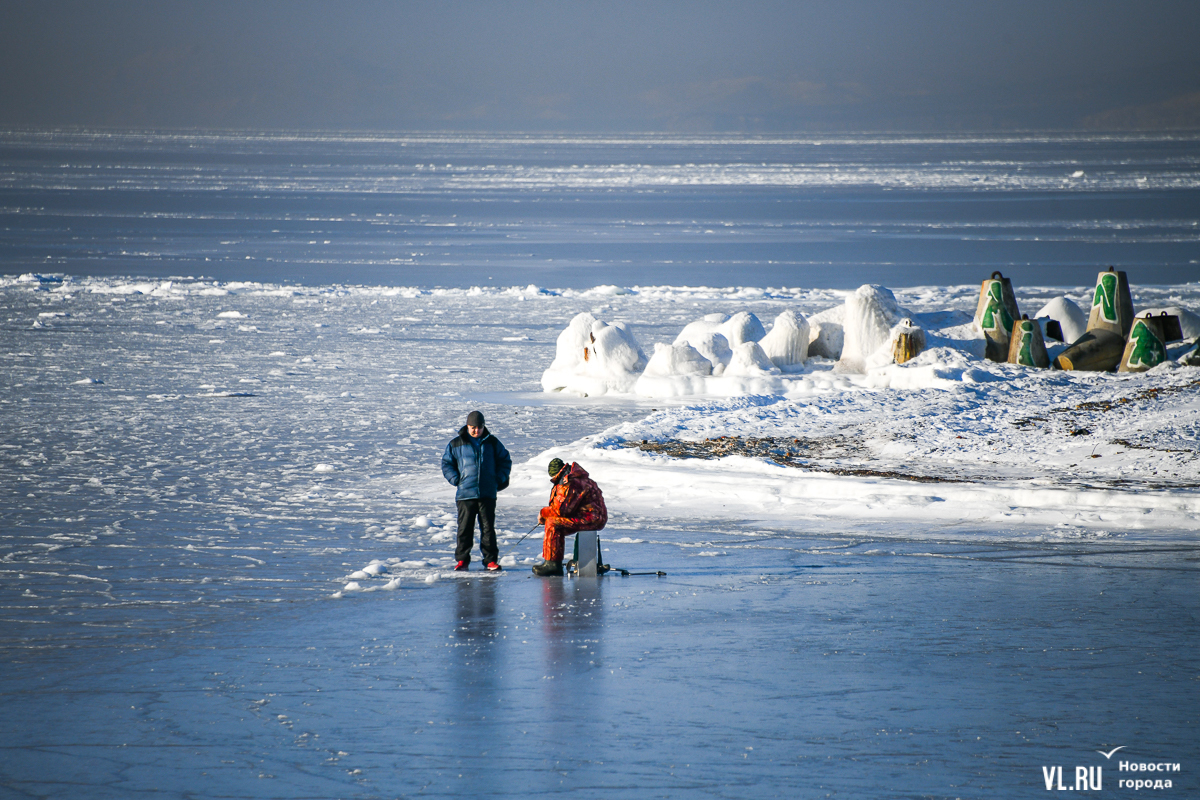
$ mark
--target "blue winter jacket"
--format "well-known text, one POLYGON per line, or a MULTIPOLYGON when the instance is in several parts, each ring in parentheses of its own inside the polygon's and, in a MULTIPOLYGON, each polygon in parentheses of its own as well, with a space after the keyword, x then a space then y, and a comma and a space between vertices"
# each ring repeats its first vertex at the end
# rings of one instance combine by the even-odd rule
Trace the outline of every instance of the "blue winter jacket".
POLYGON ((511 457, 502 443, 485 428, 478 439, 471 437, 465 425, 457 437, 448 444, 442 458, 442 471, 447 481, 457 487, 456 500, 477 499, 495 499, 498 491, 507 488, 512 465, 511 457))

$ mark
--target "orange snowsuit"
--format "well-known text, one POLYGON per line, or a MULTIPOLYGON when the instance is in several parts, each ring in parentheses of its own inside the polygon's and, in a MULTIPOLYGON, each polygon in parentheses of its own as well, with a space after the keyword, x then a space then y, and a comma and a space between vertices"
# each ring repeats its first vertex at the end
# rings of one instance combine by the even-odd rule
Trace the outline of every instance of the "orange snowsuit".
POLYGON ((562 562, 564 552, 564 537, 582 530, 601 530, 607 522, 607 512, 601 490, 584 469, 575 462, 564 468, 567 472, 565 479, 560 477, 553 487, 549 505, 541 510, 539 519, 546 524, 543 545, 543 558, 547 561, 562 562))

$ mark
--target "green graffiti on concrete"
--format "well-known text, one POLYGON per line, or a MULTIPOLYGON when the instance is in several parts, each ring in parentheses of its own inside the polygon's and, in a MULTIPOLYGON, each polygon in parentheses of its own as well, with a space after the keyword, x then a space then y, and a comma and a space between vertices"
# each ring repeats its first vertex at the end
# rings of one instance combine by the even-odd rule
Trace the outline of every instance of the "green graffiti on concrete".
POLYGON ((981 326, 985 331, 1003 330, 1006 335, 1010 332, 1014 321, 1003 301, 1001 281, 994 280, 989 283, 987 292, 988 302, 981 320, 981 326))
POLYGON ((997 280, 992 280, 989 285, 988 292, 989 297, 999 305, 1003 305, 1002 286, 1001 282, 997 280))
POLYGON ((1100 305, 1102 318, 1109 323, 1117 323, 1116 309, 1117 277, 1115 273, 1103 273, 1098 281, 1093 301, 1093 308, 1100 305))
POLYGON ((1017 363, 1026 366, 1034 366, 1034 358, 1032 352, 1032 344, 1033 338, 1032 327, 1033 323, 1029 321, 1023 321, 1021 324, 1021 339, 1018 348, 1017 363))
POLYGON ((1150 368, 1164 362, 1167 357, 1165 346, 1143 321, 1136 320, 1130 334, 1130 340, 1135 343, 1127 363, 1127 368, 1150 368))

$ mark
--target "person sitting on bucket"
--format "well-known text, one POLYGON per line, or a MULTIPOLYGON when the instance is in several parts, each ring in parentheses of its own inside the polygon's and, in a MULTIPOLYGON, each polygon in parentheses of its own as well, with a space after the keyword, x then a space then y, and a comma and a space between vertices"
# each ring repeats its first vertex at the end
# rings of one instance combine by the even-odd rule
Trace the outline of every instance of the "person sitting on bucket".
POLYGON ((607 522, 607 512, 601 490, 584 469, 576 463, 566 464, 557 457, 550 462, 548 470, 553 486, 549 505, 540 511, 538 521, 545 524, 543 544, 543 563, 536 565, 532 568, 533 573, 540 576, 563 576, 564 537, 583 530, 601 530, 607 522))

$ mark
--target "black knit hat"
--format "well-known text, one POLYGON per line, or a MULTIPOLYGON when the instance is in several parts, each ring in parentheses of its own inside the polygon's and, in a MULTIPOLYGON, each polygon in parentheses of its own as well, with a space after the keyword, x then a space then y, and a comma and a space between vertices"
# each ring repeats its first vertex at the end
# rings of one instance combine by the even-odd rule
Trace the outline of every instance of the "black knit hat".
POLYGON ((564 468, 565 464, 560 458, 554 458, 549 462, 548 471, 551 478, 555 477, 564 468))
POLYGON ((466 423, 468 426, 483 427, 485 423, 484 416, 482 413, 476 410, 471 412, 467 415, 466 423))

